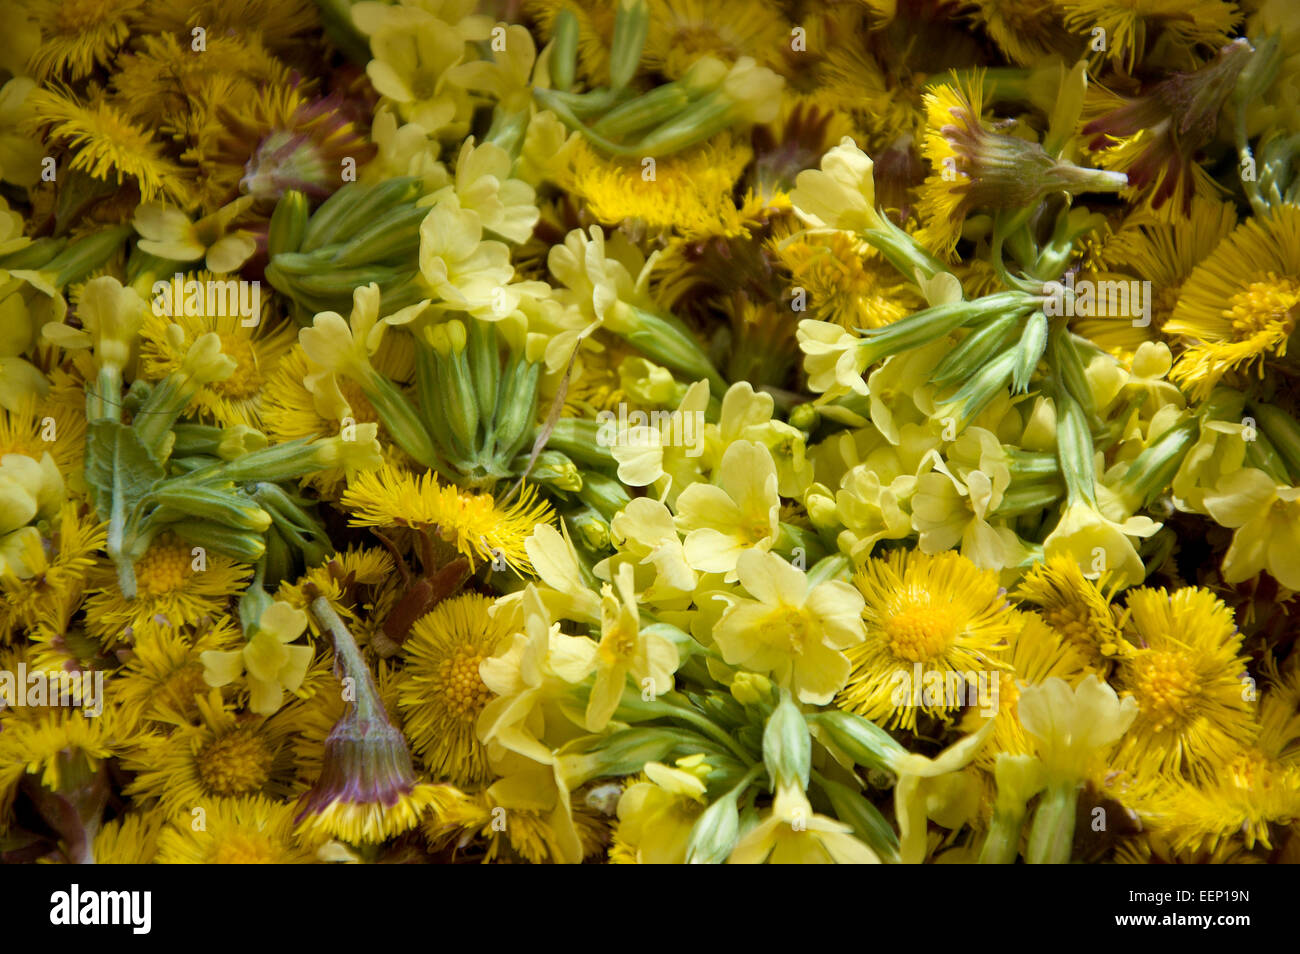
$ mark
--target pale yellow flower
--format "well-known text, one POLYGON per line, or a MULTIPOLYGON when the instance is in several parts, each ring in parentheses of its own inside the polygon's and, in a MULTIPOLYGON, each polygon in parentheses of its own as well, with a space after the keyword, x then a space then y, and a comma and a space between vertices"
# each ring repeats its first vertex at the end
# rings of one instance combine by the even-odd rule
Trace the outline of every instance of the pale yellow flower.
POLYGON ((285 691, 293 693, 301 686, 314 655, 310 645, 291 645, 307 627, 306 613, 285 602, 275 601, 266 608, 251 629, 251 634, 241 650, 228 652, 209 650, 200 654, 205 667, 204 680, 209 686, 220 687, 235 681, 246 672, 250 696, 249 709, 260 715, 273 715, 283 704, 285 691))
POLYGON ((252 196, 244 196, 193 223, 182 210, 156 203, 146 203, 137 208, 133 224, 141 238, 137 244, 142 251, 171 261, 188 262, 204 259, 207 270, 216 273, 233 272, 240 268, 256 251, 256 243, 251 234, 243 230, 230 231, 230 224, 251 206, 254 200, 252 196))
POLYGON ((823 156, 818 170, 807 169, 798 174, 791 199, 797 215, 813 228, 829 228, 853 232, 882 228, 883 222, 875 206, 873 162, 848 136, 823 156))
POLYGON ((676 527, 686 533, 684 545, 686 559, 693 568, 705 572, 725 573, 728 582, 735 580, 737 560, 741 554, 750 550, 766 551, 773 546, 779 533, 780 502, 775 464, 765 446, 749 441, 737 441, 727 447, 712 484, 695 483, 683 490, 676 500, 676 527))
POLYGON ((727 861, 731 864, 878 864, 881 860, 870 848, 852 835, 852 826, 814 812, 805 794, 796 786, 779 787, 767 817, 740 839, 727 861))
POLYGON ((601 637, 596 654, 596 676, 586 711, 586 728, 596 733, 603 729, 618 708, 629 674, 637 686, 638 692, 656 696, 672 691, 674 674, 679 662, 676 647, 660 634, 641 630, 631 565, 623 564, 615 581, 616 590, 607 584, 602 589, 601 612, 601 637))
POLYGON ((1262 471, 1244 467, 1222 479, 1214 490, 1204 495, 1204 508, 1218 524, 1236 530, 1223 563, 1223 577, 1227 583, 1237 583, 1255 576, 1265 570, 1287 589, 1300 591, 1300 488, 1279 484, 1262 471))
POLYGON ((738 598, 724 612, 714 629, 714 638, 727 663, 760 673, 769 673, 780 686, 791 689, 802 703, 826 705, 848 680, 852 666, 842 650, 865 641, 866 634, 861 615, 865 600, 851 584, 834 579, 811 586, 805 574, 776 555, 762 550, 747 550, 738 557, 737 572, 740 583, 753 599, 738 598))
POLYGON ((1073 687, 1062 678, 1050 677, 1041 683, 1025 686, 1018 699, 1017 712, 1025 731, 1035 738, 1037 752, 1050 780, 1062 781, 1071 780, 1082 781, 1088 777, 1097 760, 1105 755, 1128 729, 1138 714, 1138 702, 1130 695, 1121 700, 1111 687, 1094 674, 1090 674, 1073 687))

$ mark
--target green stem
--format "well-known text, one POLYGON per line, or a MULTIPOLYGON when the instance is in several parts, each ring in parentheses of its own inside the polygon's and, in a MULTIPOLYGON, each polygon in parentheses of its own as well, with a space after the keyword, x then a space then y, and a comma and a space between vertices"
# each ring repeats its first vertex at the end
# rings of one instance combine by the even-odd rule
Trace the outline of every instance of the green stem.
POLYGON ((1013 864, 1019 854, 1022 828, 1026 817, 1025 807, 1021 804, 1017 810, 995 808, 991 824, 978 860, 980 864, 1013 864))
MULTIPOLYGON (((676 718, 686 722, 696 728, 709 738, 730 750, 734 754, 744 763, 750 763, 754 756, 742 747, 724 731, 701 714, 674 701, 664 702, 666 708, 664 714, 667 718, 676 718)), ((660 697, 661 700, 667 700, 673 697, 684 698, 673 692, 660 697)))
POLYGON ((1035 812, 1026 855, 1026 862, 1032 864, 1068 864, 1072 850, 1079 786, 1072 781, 1049 787, 1043 795, 1035 812))
POLYGON ((356 681, 355 705, 358 718, 362 720, 388 721, 376 687, 368 667, 365 663, 348 628, 325 596, 319 596, 312 600, 309 608, 320 627, 330 633, 336 654, 339 658, 341 670, 356 681))

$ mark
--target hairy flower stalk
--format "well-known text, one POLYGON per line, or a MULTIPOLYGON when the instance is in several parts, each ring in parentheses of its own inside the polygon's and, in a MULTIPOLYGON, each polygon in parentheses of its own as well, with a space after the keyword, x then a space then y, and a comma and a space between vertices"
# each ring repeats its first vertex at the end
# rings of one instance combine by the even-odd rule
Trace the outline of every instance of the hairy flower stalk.
POLYGON ((318 625, 330 635, 345 693, 350 690, 348 710, 326 738, 322 772, 317 782, 300 800, 296 822, 321 825, 333 816, 354 815, 366 820, 354 824, 364 835, 367 817, 393 809, 411 796, 416 784, 409 748, 401 732, 390 723, 367 664, 363 660, 349 630, 325 596, 315 596, 309 608, 318 625))

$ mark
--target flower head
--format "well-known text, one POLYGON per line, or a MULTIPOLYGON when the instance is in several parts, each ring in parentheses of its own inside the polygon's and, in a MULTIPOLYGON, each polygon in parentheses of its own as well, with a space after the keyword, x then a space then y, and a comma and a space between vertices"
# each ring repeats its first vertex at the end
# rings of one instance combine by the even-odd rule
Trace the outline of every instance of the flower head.
POLYGON ((835 580, 810 585, 805 573, 772 553, 755 549, 741 553, 736 564, 737 578, 751 598, 735 599, 716 624, 713 636, 727 662, 756 672, 771 673, 775 683, 792 690, 802 703, 826 705, 848 680, 851 667, 844 651, 863 642, 862 597, 851 585, 835 580))

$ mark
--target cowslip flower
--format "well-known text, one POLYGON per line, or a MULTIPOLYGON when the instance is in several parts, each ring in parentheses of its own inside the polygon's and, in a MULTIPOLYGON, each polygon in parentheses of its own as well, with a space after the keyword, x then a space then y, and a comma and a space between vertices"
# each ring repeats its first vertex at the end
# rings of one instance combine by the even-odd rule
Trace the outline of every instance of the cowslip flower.
POLYGON ((167 260, 185 262, 203 260, 208 270, 215 273, 233 272, 240 268, 256 251, 256 242, 247 231, 230 229, 231 224, 252 205, 254 197, 244 196, 193 223, 181 210, 158 203, 144 203, 137 210, 132 223, 140 236, 138 247, 143 251, 167 260))
POLYGON ((690 837, 697 819, 707 805, 705 779, 710 769, 702 754, 678 759, 675 768, 656 762, 646 762, 643 771, 646 780, 634 782, 624 790, 617 807, 618 822, 611 851, 611 861, 648 864, 680 864, 685 862, 690 837))
POLYGON ((846 136, 822 157, 819 170, 803 170, 797 177, 791 200, 797 215, 806 223, 815 228, 828 228, 853 232, 883 228, 883 221, 875 206, 875 189, 872 160, 850 138, 846 136))
POLYGON ((729 864, 878 864, 881 860, 868 846, 852 835, 852 826, 814 812, 805 794, 797 785, 779 786, 768 816, 739 840, 728 859, 729 864))
POLYGON ((596 664, 597 643, 586 637, 566 635, 560 632, 559 623, 552 623, 535 586, 530 585, 525 591, 522 604, 525 631, 513 635, 508 645, 480 665, 480 675, 484 683, 497 697, 485 706, 479 717, 477 729, 480 740, 489 745, 489 751, 505 749, 540 763, 550 763, 553 749, 542 741, 549 727, 569 725, 570 721, 559 708, 570 699, 574 686, 590 675, 596 664))
POLYGON ((596 674, 586 710, 586 727, 593 732, 601 731, 618 708, 629 674, 641 689, 659 695, 670 691, 673 685, 673 674, 679 663, 677 649, 665 637, 642 629, 633 580, 633 567, 624 563, 615 581, 615 587, 603 586, 601 602, 601 638, 595 651, 596 674))
POLYGON ((712 484, 696 483, 686 488, 676 499, 676 527, 686 533, 684 548, 687 561, 698 571, 725 573, 729 582, 735 580, 737 559, 748 550, 769 550, 779 535, 780 499, 778 495, 775 463, 765 446, 749 441, 735 441, 724 453, 712 484))
POLYGON ((1224 478, 1215 489, 1204 495, 1204 508, 1218 524, 1236 530, 1223 563, 1224 581, 1235 583, 1248 579, 1266 570, 1285 587, 1300 591, 1300 488, 1280 484, 1263 472, 1252 468, 1242 468, 1224 478))
POLYGON ((802 703, 827 705, 848 679, 852 667, 843 650, 862 642, 866 636, 861 617, 864 599, 853 586, 835 579, 810 586, 805 573, 774 554, 760 550, 747 550, 738 557, 736 570, 739 581, 752 599, 738 598, 724 612, 714 629, 714 638, 726 661, 756 672, 770 673, 780 686, 791 689, 802 703))
POLYGON ((282 705, 285 692, 295 692, 301 685, 314 655, 312 647, 305 645, 291 645, 307 627, 307 615, 284 601, 275 601, 265 608, 252 628, 252 632, 242 650, 228 652, 209 650, 200 654, 204 667, 204 680, 209 686, 220 687, 233 682, 246 672, 250 696, 249 709, 261 715, 273 715, 282 705))

